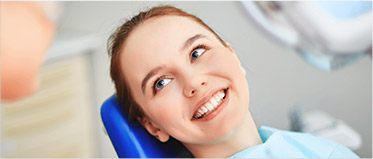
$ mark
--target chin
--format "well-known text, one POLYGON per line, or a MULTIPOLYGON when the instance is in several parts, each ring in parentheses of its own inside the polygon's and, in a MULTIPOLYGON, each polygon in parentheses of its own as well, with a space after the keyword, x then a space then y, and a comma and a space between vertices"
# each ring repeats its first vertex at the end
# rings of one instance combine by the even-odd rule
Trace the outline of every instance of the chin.
POLYGON ((234 116, 229 118, 229 120, 224 120, 227 122, 223 122, 220 124, 219 125, 214 132, 214 136, 215 136, 217 140, 224 140, 229 139, 232 135, 236 133, 240 127, 244 124, 245 118, 247 113, 245 113, 242 111, 241 111, 235 115, 234 116))

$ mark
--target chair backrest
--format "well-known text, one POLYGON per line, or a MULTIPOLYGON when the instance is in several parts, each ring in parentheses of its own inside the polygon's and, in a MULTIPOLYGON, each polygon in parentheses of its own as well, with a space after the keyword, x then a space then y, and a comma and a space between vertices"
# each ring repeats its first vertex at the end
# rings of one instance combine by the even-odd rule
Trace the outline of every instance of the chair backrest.
POLYGON ((172 139, 165 143, 160 142, 152 136, 137 122, 133 121, 129 121, 126 114, 122 111, 120 106, 117 100, 115 95, 113 95, 104 102, 101 108, 101 117, 108 135, 114 147, 118 157, 123 158, 161 158, 170 157, 174 158, 187 157, 193 157, 189 151, 178 141, 172 138, 172 139))

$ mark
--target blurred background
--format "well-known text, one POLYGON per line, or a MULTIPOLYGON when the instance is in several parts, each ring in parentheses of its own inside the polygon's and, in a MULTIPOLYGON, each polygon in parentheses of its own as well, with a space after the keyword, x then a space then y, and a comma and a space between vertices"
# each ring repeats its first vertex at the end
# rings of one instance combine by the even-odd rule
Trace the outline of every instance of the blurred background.
POLYGON ((1 138, 0 142, 1 150, 1 157, 117 157, 108 137, 105 133, 100 117, 100 107, 103 101, 114 94, 114 88, 109 75, 109 59, 106 48, 107 39, 112 32, 128 18, 143 10, 159 4, 170 4, 196 15, 208 24, 233 46, 246 69, 250 90, 250 109, 258 126, 264 125, 287 130, 294 129, 294 108, 307 112, 314 110, 319 110, 344 123, 356 133, 359 139, 354 151, 361 157, 368 158, 372 157, 372 68, 371 55, 365 56, 343 68, 330 71, 326 71, 318 69, 309 64, 294 50, 277 42, 258 28, 257 23, 251 19, 244 2, 132 2, 56 2, 54 9, 58 11, 56 21, 56 34, 52 45, 49 49, 39 76, 41 82, 39 90, 32 95, 17 101, 1 103, 1 138))

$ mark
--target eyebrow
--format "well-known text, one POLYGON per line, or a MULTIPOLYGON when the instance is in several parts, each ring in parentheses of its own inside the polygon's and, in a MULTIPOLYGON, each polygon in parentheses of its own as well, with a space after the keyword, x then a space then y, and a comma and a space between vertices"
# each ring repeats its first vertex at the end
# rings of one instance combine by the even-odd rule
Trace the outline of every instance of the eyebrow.
MULTIPOLYGON (((162 69, 164 68, 163 66, 159 66, 153 69, 148 73, 147 74, 144 78, 141 83, 141 86, 143 94, 145 94, 145 87, 150 78, 156 74, 162 69)), ((192 45, 194 41, 196 41, 198 39, 202 38, 206 38, 206 36, 202 34, 197 34, 187 39, 184 44, 181 48, 181 52, 182 51, 186 49, 192 45)))
POLYGON ((156 74, 162 69, 164 68, 163 66, 159 66, 153 69, 146 75, 142 81, 141 87, 142 89, 143 95, 145 92, 145 88, 146 84, 150 78, 156 74))
POLYGON ((197 34, 191 37, 186 41, 181 49, 181 51, 182 51, 189 47, 193 44, 193 42, 201 38, 207 38, 205 35, 201 34, 197 34))

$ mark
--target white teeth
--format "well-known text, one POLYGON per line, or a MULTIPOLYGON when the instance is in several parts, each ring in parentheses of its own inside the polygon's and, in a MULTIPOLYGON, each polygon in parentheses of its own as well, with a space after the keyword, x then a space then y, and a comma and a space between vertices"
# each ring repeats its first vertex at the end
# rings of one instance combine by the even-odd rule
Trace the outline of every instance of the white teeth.
POLYGON ((198 111, 196 115, 198 116, 200 116, 203 115, 199 112, 198 111))
POLYGON ((204 111, 200 108, 198 111, 199 112, 197 113, 204 114, 204 111))
POLYGON ((223 99, 217 95, 214 97, 217 102, 220 103, 220 101, 223 99))
POLYGON ((207 113, 209 110, 205 107, 203 105, 202 109, 203 113, 207 113))
POLYGON ((208 102, 205 106, 211 111, 212 110, 215 108, 212 104, 208 102))
POLYGON ((200 113, 196 116, 199 117, 203 116, 202 115, 202 113, 200 113))
POLYGON ((224 92, 219 92, 218 95, 219 98, 224 98, 225 94, 224 92))
POLYGON ((222 101, 222 100, 225 96, 225 92, 223 91, 219 91, 221 92, 216 93, 210 100, 198 109, 193 117, 195 118, 199 118, 206 114, 207 113, 214 110, 222 101))
POLYGON ((210 102, 213 103, 211 104, 215 106, 218 105, 218 101, 214 98, 213 98, 211 100, 210 98, 210 102))

